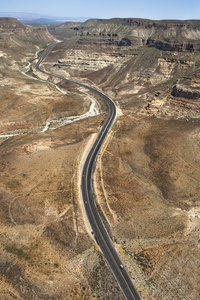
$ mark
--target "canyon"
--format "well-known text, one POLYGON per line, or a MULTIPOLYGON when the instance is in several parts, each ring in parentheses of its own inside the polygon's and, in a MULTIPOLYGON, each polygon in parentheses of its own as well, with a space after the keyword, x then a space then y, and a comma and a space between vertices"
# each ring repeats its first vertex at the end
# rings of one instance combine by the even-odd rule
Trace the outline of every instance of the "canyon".
POLYGON ((200 20, 181 21, 169 20, 158 21, 138 19, 89 20, 83 23, 66 23, 48 28, 27 26, 12 18, 0 18, 0 98, 1 104, 0 139, 1 173, 0 194, 0 292, 3 299, 125 299, 88 229, 81 203, 79 186, 80 164, 91 141, 98 133, 108 113, 108 107, 99 97, 72 83, 40 73, 34 67, 38 57, 49 43, 57 43, 41 66, 48 72, 83 83, 102 91, 114 100, 120 113, 104 147, 99 156, 94 175, 94 190, 100 212, 104 217, 104 223, 142 299, 182 299, 193 300, 199 298, 200 242, 200 215, 199 200, 200 158, 199 154, 200 142, 200 42, 200 20), (95 114, 88 114, 91 104, 95 102, 95 114), (79 117, 75 122, 65 123, 68 119, 73 120, 73 116, 79 117))

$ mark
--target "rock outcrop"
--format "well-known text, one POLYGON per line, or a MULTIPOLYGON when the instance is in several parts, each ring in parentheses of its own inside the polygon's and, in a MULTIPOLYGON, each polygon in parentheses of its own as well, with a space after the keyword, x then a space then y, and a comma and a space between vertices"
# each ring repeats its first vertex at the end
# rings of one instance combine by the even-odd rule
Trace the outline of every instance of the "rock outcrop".
POLYGON ((150 37, 147 41, 146 45, 154 47, 160 50, 169 51, 176 51, 181 52, 185 50, 190 51, 188 52, 193 52, 194 50, 194 44, 185 42, 187 43, 170 42, 170 39, 167 43, 167 41, 156 40, 151 38, 150 37))
POLYGON ((200 97, 200 90, 198 89, 191 89, 183 87, 179 85, 176 85, 173 87, 172 96, 177 97, 182 97, 188 99, 199 99, 200 97))

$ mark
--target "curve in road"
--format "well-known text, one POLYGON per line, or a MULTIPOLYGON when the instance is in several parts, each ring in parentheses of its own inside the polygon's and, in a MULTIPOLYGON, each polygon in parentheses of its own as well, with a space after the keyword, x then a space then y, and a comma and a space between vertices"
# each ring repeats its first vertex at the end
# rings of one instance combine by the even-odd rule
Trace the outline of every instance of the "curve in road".
POLYGON ((100 149, 116 117, 116 107, 113 101, 101 92, 93 88, 78 82, 61 77, 61 76, 52 74, 45 71, 40 68, 40 65, 42 62, 48 55, 55 45, 55 43, 48 46, 44 51, 38 60, 35 66, 37 70, 45 74, 64 80, 68 81, 83 87, 99 95, 106 101, 109 106, 109 114, 101 130, 88 155, 85 162, 82 173, 81 186, 82 191, 82 195, 87 216, 91 225, 95 239, 108 263, 125 296, 129 300, 139 300, 141 299, 129 276, 122 263, 104 226, 97 209, 93 193, 92 176, 94 169, 96 159, 100 149))

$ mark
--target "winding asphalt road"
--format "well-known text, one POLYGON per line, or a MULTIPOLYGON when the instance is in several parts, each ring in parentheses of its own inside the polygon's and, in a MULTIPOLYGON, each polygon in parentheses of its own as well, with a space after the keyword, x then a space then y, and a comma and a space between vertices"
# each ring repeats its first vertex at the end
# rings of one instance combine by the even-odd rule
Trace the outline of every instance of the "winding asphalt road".
POLYGON ((91 225, 95 239, 108 263, 125 296, 129 300, 139 300, 141 299, 134 286, 118 255, 108 234, 103 224, 101 219, 95 202, 95 198, 93 194, 92 176, 94 169, 96 160, 99 151, 105 139, 108 132, 113 124, 116 117, 116 107, 112 100, 98 90, 75 81, 66 79, 60 76, 49 73, 41 69, 40 65, 42 62, 48 55, 55 45, 55 43, 47 47, 41 56, 36 64, 36 69, 40 71, 45 74, 64 80, 74 83, 87 89, 99 95, 106 101, 109 106, 109 114, 101 130, 88 155, 85 162, 82 173, 81 185, 82 189, 82 195, 87 216, 91 225))

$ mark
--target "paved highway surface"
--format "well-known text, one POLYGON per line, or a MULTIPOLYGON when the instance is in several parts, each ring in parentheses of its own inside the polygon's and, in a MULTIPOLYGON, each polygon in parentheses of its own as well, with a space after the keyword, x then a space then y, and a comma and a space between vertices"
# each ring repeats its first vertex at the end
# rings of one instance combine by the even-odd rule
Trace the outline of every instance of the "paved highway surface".
POLYGON ((46 58, 55 45, 54 43, 47 47, 41 56, 36 64, 36 69, 47 75, 53 76, 62 80, 66 80, 76 84, 84 87, 94 92, 100 96, 106 101, 109 106, 109 115, 102 128, 87 157, 83 169, 81 183, 82 189, 82 193, 85 209, 96 241, 103 253, 111 269, 123 292, 127 300, 139 300, 141 299, 134 286, 119 257, 107 232, 103 224, 98 212, 93 194, 92 180, 92 176, 94 169, 95 162, 99 151, 104 141, 109 130, 113 124, 116 117, 116 107, 114 103, 106 95, 95 89, 91 87, 85 85, 81 83, 66 79, 60 76, 49 73, 41 69, 40 66, 41 62, 46 58))

